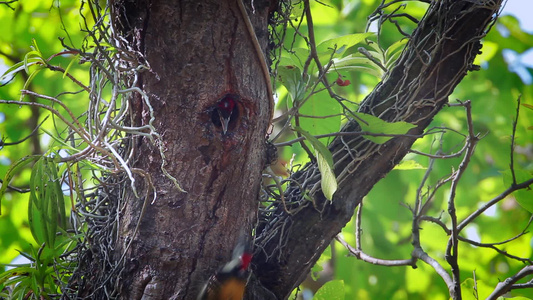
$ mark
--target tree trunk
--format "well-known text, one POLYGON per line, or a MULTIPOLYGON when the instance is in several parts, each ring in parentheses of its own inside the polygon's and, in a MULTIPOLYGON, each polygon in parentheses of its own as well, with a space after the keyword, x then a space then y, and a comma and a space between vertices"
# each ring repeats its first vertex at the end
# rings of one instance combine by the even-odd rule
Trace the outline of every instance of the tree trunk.
MULTIPOLYGON (((125 206, 121 212, 120 240, 115 257, 120 260, 125 250, 125 266, 120 278, 122 299, 194 299, 202 285, 229 257, 239 235, 250 232, 256 221, 258 194, 264 162, 264 139, 271 111, 260 63, 236 0, 202 1, 124 0, 115 4, 117 23, 151 67, 138 81, 140 88, 148 95, 155 117, 154 125, 162 137, 167 170, 187 192, 181 192, 162 170, 163 161, 158 146, 145 139, 139 140, 136 166, 150 174, 158 196, 152 200, 149 184, 138 178, 137 188, 148 195, 138 200, 130 190, 125 192, 125 206), (238 109, 225 135, 213 114, 217 102, 227 94, 239 95, 238 109)), ((282 300, 300 283, 332 239, 352 216, 355 208, 376 182, 387 174, 403 157, 434 116, 447 102, 447 97, 471 68, 473 60, 480 48, 480 41, 502 2, 463 0, 442 0, 433 2, 396 66, 361 105, 360 111, 378 116, 387 121, 406 121, 417 125, 407 136, 395 138, 380 146, 358 136, 336 138, 330 145, 340 186, 332 202, 326 201, 320 191, 313 194, 314 206, 301 196, 320 182, 316 164, 310 164, 292 177, 295 183, 284 192, 289 206, 302 208, 297 214, 289 215, 280 204, 263 215, 256 230, 257 248, 253 262, 254 276, 249 285, 247 298, 267 298, 259 290, 264 286, 282 300)), ((268 0, 254 3, 255 12, 249 12, 257 36, 264 49, 267 43, 268 0)), ((136 99, 134 107, 138 125, 149 123, 151 109, 142 99, 136 99)), ((360 131, 356 122, 349 122, 344 128, 345 132, 360 131)))
MULTIPOLYGON (((121 215, 119 244, 115 255, 118 260, 126 250, 124 269, 121 276, 120 298, 127 299, 194 299, 204 283, 223 263, 229 260, 238 238, 245 233, 249 234, 256 221, 258 195, 264 163, 264 149, 266 132, 270 121, 271 109, 261 65, 236 0, 145 1, 144 0, 115 2, 116 24, 122 24, 124 33, 152 68, 139 79, 139 86, 149 97, 155 118, 154 125, 162 138, 166 164, 164 168, 172 175, 186 192, 179 191, 162 169, 163 162, 158 146, 145 139, 139 140, 136 167, 149 173, 158 198, 154 200, 148 184, 137 184, 141 199, 135 197, 130 190, 125 193, 125 206, 121 215), (237 99, 237 108, 233 110, 227 134, 223 132, 216 109, 216 103, 228 93, 237 99), (140 219, 140 224, 135 234, 137 224, 140 219)), ((264 47, 267 42, 268 1, 254 1, 255 12, 249 14, 258 36, 264 47)), ((134 106, 139 124, 148 124, 151 108, 138 98, 134 106)), ((136 182, 144 182, 139 176, 136 182)))

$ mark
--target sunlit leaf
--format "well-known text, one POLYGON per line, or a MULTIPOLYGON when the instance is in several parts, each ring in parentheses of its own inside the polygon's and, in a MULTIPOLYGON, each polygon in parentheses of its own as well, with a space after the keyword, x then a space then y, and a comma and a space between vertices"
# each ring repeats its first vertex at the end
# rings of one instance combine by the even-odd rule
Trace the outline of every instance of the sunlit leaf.
POLYGON ((323 285, 317 292, 313 298, 315 300, 340 300, 345 299, 344 282, 343 280, 331 280, 323 285))
POLYGON ((30 72, 28 67, 32 65, 30 63, 32 58, 36 58, 42 63, 40 64, 44 64, 44 61, 39 52, 35 51, 31 51, 27 53, 26 54, 23 61, 24 68, 26 72, 27 73, 29 74, 30 72))
MULTIPOLYGON (((30 73, 27 79, 24 84, 23 89, 27 89, 35 77, 42 69, 43 68, 37 68, 37 69, 30 73)), ((22 93, 20 97, 20 101, 22 101, 26 94, 22 93)))
POLYGON ((349 66, 339 67, 334 70, 337 71, 357 71, 363 73, 369 74, 377 78, 382 78, 383 74, 383 70, 382 72, 381 69, 377 69, 373 67, 359 66, 353 65, 355 66, 349 66))
POLYGON ((32 38, 32 44, 31 48, 35 50, 29 53, 35 52, 35 56, 36 55, 42 59, 44 59, 42 53, 37 44, 37 42, 35 38, 32 38))
POLYGON ((288 65, 284 66, 278 66, 278 79, 286 88, 294 101, 301 101, 305 93, 305 89, 306 85, 303 81, 302 76, 300 69, 296 66, 292 65, 288 65))
POLYGON ((326 157, 317 151, 317 158, 318 166, 322 176, 321 181, 321 187, 326 199, 331 200, 333 199, 333 196, 337 189, 338 188, 336 178, 332 168, 328 162, 326 157))
POLYGON ((305 136, 305 137, 311 144, 315 150, 319 170, 322 176, 321 181, 321 187, 325 197, 329 200, 333 200, 333 195, 337 189, 337 183, 335 175, 333 171, 333 159, 331 153, 328 148, 317 139, 313 136, 304 130, 298 127, 294 127, 298 132, 305 136))
POLYGON ((26 69, 29 65, 30 66, 38 64, 42 64, 42 60, 39 58, 28 58, 27 61, 19 62, 15 64, 6 70, 0 77, 0 83, 7 80, 12 79, 10 78, 14 76, 19 72, 26 69))
POLYGON ((299 67, 301 70, 304 66, 305 62, 310 54, 310 50, 305 48, 294 48, 290 53, 286 53, 281 57, 280 61, 280 65, 295 65, 299 67))
POLYGON ((332 99, 327 92, 322 92, 312 96, 308 99, 306 101, 299 110, 298 113, 301 114, 300 119, 300 127, 308 132, 312 135, 316 135, 329 133, 339 131, 341 127, 341 107, 336 100, 332 99))
POLYGON ((473 63, 479 65, 483 63, 490 61, 497 53, 499 49, 500 48, 498 44, 493 42, 488 41, 484 41, 483 44, 481 51, 481 54, 477 55, 473 63))
POLYGON ((386 59, 385 68, 390 69, 396 61, 398 57, 399 57, 408 41, 408 39, 403 39, 394 43, 388 48, 386 49, 385 54, 385 61, 386 59))
MULTIPOLYGON (((358 122, 361 127, 362 131, 364 131, 376 134, 381 134, 400 135, 405 134, 412 128, 416 127, 416 125, 401 121, 397 122, 390 123, 382 120, 372 115, 355 112, 354 114, 359 118, 354 118, 358 122), (364 120, 367 124, 363 122, 359 121, 360 119, 364 120)), ((392 136, 373 136, 365 135, 364 137, 378 144, 382 144, 394 137, 392 136)))
MULTIPOLYGON (((386 60, 385 54, 381 47, 378 43, 374 42, 372 42, 367 45, 367 46, 373 49, 368 49, 364 48, 362 49, 366 50, 365 52, 369 53, 373 57, 381 62, 381 64, 385 64, 386 60)), ((361 47, 359 50, 361 51, 361 47)))
POLYGON ((80 54, 78 54, 73 58, 72 59, 69 64, 65 70, 63 74, 63 78, 65 78, 67 75, 70 69, 75 62, 77 62, 80 56, 80 54))
POLYGON ((335 48, 335 56, 341 56, 349 48, 361 42, 365 39, 373 35, 374 33, 367 32, 369 33, 358 33, 346 35, 324 41, 320 43, 317 47, 317 52, 321 53, 330 52, 335 48))
POLYGON ((28 266, 19 266, 6 271, 2 273, 0 273, 0 285, 5 284, 7 280, 11 278, 11 277, 20 276, 26 276, 36 271, 35 270, 35 269, 28 266))
POLYGON ((391 57, 401 52, 407 43, 408 41, 408 39, 402 39, 400 40, 395 42, 389 47, 385 50, 385 56, 387 60, 390 60, 391 57))
POLYGON ((360 54, 351 54, 345 57, 337 59, 333 59, 333 67, 329 72, 336 71, 346 70, 353 71, 361 71, 373 75, 378 78, 381 78, 383 74, 383 70, 368 58, 360 54))
POLYGON ((473 300, 486 299, 491 293, 494 287, 489 286, 482 280, 476 279, 475 282, 473 278, 468 278, 461 283, 461 293, 462 299, 469 300, 473 300))
POLYGON ((404 170, 423 169, 428 169, 417 162, 413 160, 403 160, 393 168, 395 169, 393 170, 404 170))
POLYGON ((375 66, 375 65, 371 60, 364 56, 360 54, 351 54, 341 58, 337 58, 333 59, 334 65, 334 67, 339 68, 339 67, 350 66, 360 65, 375 66))

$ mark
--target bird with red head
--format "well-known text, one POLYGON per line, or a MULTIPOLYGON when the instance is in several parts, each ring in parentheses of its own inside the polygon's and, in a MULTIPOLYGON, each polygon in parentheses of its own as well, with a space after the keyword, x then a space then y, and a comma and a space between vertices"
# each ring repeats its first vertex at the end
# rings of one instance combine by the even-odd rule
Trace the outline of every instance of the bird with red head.
POLYGON ((222 131, 224 135, 228 132, 230 122, 232 118, 236 118, 238 114, 238 110, 237 103, 239 97, 236 95, 228 94, 218 101, 216 105, 216 109, 218 114, 219 121, 222 128, 222 131))
POLYGON ((232 260, 227 263, 215 274, 211 276, 201 291, 197 299, 200 300, 243 300, 245 289, 247 283, 248 271, 252 258, 252 254, 243 243, 239 242, 239 244, 234 248, 232 260))

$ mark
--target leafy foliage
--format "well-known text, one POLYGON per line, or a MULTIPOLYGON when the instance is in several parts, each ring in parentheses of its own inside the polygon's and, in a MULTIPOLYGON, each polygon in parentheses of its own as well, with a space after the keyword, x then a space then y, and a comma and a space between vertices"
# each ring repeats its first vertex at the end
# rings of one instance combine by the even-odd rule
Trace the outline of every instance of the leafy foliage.
POLYGON ((60 163, 61 155, 78 152, 77 147, 68 146, 60 152, 58 147, 53 155, 43 155, 41 146, 53 148, 62 137, 67 126, 59 119, 69 115, 81 115, 88 102, 75 94, 61 95, 65 90, 75 90, 80 86, 66 75, 75 74, 82 82, 88 82, 87 67, 73 63, 80 60, 64 49, 56 37, 67 36, 69 43, 80 43, 85 34, 81 32, 66 33, 63 28, 79 28, 80 18, 77 1, 62 1, 60 7, 37 1, 22 4, 14 2, 12 11, 6 5, 0 5, 0 15, 5 33, 0 40, 0 68, 3 74, 0 78, 0 99, 7 102, 20 101, 20 105, 1 104, 1 116, 0 130, 3 142, 0 155, 1 159, 0 170, 3 180, 0 192, 1 213, 0 220, 0 265, 7 266, 18 254, 18 261, 27 261, 0 274, 0 298, 47 298, 51 295, 61 294, 76 263, 72 260, 58 259, 64 254, 73 250, 80 236, 71 233, 72 226, 68 221, 67 209, 71 207, 65 200, 64 183, 70 168, 77 164, 60 163), (68 104, 68 108, 57 104, 49 105, 20 90, 36 90, 45 95, 60 95, 68 104), (50 118, 49 110, 41 110, 37 107, 53 107, 55 114, 50 118), (37 103, 36 105, 23 105, 26 101, 37 103), (60 65, 69 66, 66 72, 60 65))
MULTIPOLYGON (((14 13, 5 6, 0 5, 3 24, 11 31, 0 39, 0 57, 6 66, 1 77, 0 100, 2 108, 0 130, 3 134, 2 151, 3 162, 0 168, 4 175, 0 195, 3 214, 0 218, 0 263, 7 268, 0 276, 0 298, 48 298, 63 294, 70 277, 78 264, 76 255, 80 242, 84 242, 86 226, 81 220, 88 214, 96 214, 86 208, 85 193, 90 194, 95 184, 83 178, 98 178, 109 170, 106 159, 89 160, 88 154, 95 150, 105 152, 107 147, 95 146, 100 142, 94 139, 94 127, 88 130, 83 124, 90 121, 93 113, 99 116, 99 104, 93 101, 94 112, 88 111, 89 99, 109 97, 111 93, 105 86, 105 80, 101 80, 102 88, 84 97, 93 87, 88 87, 90 73, 94 76, 97 72, 89 72, 90 65, 81 63, 87 62, 85 52, 76 48, 84 49, 94 47, 95 38, 82 41, 86 36, 86 31, 95 23, 87 15, 96 12, 84 10, 84 4, 76 1, 64 1, 51 7, 44 2, 34 2, 30 5, 16 5, 14 13), (17 261, 26 261, 21 264, 13 264, 11 271, 6 267, 18 253, 17 261), (65 31, 66 27, 87 29, 72 33, 65 31), (45 19, 29 17, 38 14, 46 19, 46 26, 41 22, 45 19), (19 35, 11 34, 22 29, 19 35), (35 33, 36 27, 43 31, 35 33), (56 39, 62 35, 67 39, 56 39), (49 150, 42 151, 43 146, 49 150), (45 35, 56 32, 51 36, 45 35)), ((104 107, 110 107, 120 101, 113 100, 105 103, 104 107)), ((106 117, 114 117, 119 110, 110 110, 106 117)), ((107 136, 107 145, 113 144, 114 137, 107 136)), ((107 126, 105 122, 98 122, 101 129, 107 126)), ((109 62, 102 62, 98 67, 104 67, 109 62)), ((98 57, 97 51, 92 51, 93 57, 98 57)), ((105 137, 109 131, 98 136, 105 137)))
POLYGON ((338 299, 344 299, 344 283, 340 280, 332 280, 323 285, 317 292, 314 298, 314 299, 319 300, 324 300, 329 299, 333 300, 338 299))

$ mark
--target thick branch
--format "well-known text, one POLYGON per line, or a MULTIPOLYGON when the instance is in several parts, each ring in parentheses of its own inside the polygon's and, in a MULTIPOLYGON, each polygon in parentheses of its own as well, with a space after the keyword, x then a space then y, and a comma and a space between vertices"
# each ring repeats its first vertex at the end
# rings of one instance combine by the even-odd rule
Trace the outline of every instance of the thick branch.
MULTIPOLYGON (((516 274, 499 283, 489 297, 487 297, 487 300, 497 299, 498 297, 503 295, 509 291, 515 288, 515 284, 517 281, 529 275, 533 274, 533 266, 529 265, 523 268, 516 274)), ((516 288, 520 288, 520 286, 516 287, 516 288)))
MULTIPOLYGON (((257 231, 257 252, 254 258, 255 273, 262 285, 269 289, 279 298, 285 298, 304 278, 329 243, 352 217, 355 208, 376 182, 386 175, 406 154, 416 138, 411 136, 397 137, 382 145, 374 144, 360 136, 339 136, 328 146, 334 155, 336 173, 339 187, 332 202, 326 201, 320 191, 313 194, 314 203, 304 199, 304 195, 318 189, 320 177, 316 164, 310 164, 292 177, 294 184, 288 187, 284 195, 291 208, 300 208, 298 214, 288 215, 281 204, 264 213, 257 231)), ((448 99, 453 90, 472 67, 472 63, 481 46, 479 42, 492 22, 500 7, 501 0, 491 6, 466 1, 433 1, 396 66, 365 100, 360 107, 359 111, 377 116, 387 121, 405 121, 418 125, 408 133, 414 135, 421 134, 448 99)), ((356 132, 361 130, 355 121, 351 121, 343 128, 343 132, 356 132)))

